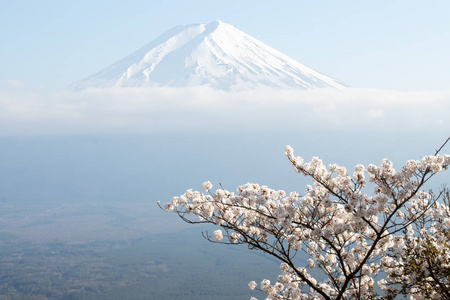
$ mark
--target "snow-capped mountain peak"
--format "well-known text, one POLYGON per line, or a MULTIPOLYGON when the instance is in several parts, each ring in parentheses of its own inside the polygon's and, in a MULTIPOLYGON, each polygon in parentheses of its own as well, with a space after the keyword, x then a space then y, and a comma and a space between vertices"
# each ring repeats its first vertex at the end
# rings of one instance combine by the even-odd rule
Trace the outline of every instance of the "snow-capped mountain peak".
POLYGON ((193 24, 181 26, 177 26, 163 34, 142 48, 98 73, 78 82, 74 83, 71 87, 75 89, 111 87, 136 87, 169 86, 182 87, 204 85, 227 91, 253 89, 266 86, 280 88, 308 89, 325 87, 344 88, 345 84, 311 69, 291 58, 248 35, 229 24, 217 20, 207 24, 193 24))

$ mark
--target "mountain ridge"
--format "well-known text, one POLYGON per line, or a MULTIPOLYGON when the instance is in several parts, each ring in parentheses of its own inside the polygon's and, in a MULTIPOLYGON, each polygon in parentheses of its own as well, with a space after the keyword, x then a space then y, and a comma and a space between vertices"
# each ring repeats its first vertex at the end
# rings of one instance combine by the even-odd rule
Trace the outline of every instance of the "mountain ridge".
POLYGON ((341 89, 347 87, 344 83, 322 74, 302 64, 258 40, 248 35, 231 25, 217 20, 207 24, 199 23, 177 26, 167 31, 143 47, 99 72, 71 85, 70 88, 77 90, 89 88, 169 86, 177 87, 198 86, 209 86, 213 88, 227 91, 244 90, 266 87, 300 89, 310 89, 326 87, 331 87, 341 89))

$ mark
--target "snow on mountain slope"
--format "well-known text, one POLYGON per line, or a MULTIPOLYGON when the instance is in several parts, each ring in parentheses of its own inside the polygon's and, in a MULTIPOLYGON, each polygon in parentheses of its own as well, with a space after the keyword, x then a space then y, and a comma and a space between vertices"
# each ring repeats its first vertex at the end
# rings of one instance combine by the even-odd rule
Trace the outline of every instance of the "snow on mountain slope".
POLYGON ((176 27, 168 31, 144 47, 107 68, 83 80, 75 83, 70 87, 77 90, 88 88, 171 86, 180 87, 206 85, 214 88, 228 91, 254 89, 265 86, 279 88, 310 89, 326 87, 345 88, 345 84, 311 69, 261 42, 230 25, 219 21, 215 21, 207 24, 194 24, 176 27))

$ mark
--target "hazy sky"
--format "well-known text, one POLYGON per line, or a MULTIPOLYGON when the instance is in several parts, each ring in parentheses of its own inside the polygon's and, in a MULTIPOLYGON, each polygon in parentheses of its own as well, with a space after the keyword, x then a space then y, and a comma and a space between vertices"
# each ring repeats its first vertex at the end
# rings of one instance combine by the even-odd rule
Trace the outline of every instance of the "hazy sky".
POLYGON ((162 33, 176 25, 210 21, 219 19, 232 25, 314 69, 348 83, 353 87, 417 91, 448 90, 448 80, 450 76, 450 2, 446 0, 435 1, 393 0, 363 1, 318 1, 314 0, 302 1, 231 0, 225 1, 145 0, 95 0, 64 1, 48 0, 0 0, 0 67, 0 83, 55 91, 104 68, 141 47, 162 33))

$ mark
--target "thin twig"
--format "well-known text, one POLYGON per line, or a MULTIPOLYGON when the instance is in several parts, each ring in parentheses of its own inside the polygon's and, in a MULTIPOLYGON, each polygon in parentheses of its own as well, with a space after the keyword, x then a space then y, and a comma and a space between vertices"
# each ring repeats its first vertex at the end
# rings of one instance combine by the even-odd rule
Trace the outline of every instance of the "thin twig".
POLYGON ((450 139, 450 137, 447 138, 447 139, 441 146, 437 151, 436 149, 435 155, 437 155, 447 143, 450 139))

